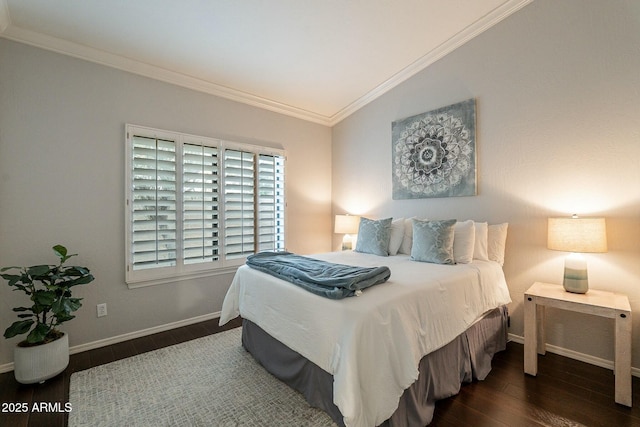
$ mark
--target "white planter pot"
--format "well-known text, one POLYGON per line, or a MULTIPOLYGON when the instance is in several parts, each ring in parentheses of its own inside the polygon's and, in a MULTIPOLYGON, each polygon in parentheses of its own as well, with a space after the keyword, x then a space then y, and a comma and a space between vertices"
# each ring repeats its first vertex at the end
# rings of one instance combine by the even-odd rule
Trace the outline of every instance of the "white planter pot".
POLYGON ((41 383, 48 379, 53 377, 65 370, 69 362, 69 351, 68 334, 65 333, 62 337, 52 342, 46 344, 30 347, 22 347, 16 346, 14 349, 14 374, 17 381, 23 384, 41 383))

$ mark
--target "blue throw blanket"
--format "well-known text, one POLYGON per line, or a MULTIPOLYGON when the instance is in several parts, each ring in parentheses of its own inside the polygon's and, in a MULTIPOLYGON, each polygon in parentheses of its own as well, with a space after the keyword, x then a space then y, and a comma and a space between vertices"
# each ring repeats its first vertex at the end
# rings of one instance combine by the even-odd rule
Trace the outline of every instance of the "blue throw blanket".
POLYGON ((354 295, 363 289, 387 281, 391 275, 388 267, 359 267, 332 263, 312 258, 301 256, 287 252, 261 252, 248 257, 246 263, 250 267, 295 284, 315 294, 333 299, 339 299, 354 295))

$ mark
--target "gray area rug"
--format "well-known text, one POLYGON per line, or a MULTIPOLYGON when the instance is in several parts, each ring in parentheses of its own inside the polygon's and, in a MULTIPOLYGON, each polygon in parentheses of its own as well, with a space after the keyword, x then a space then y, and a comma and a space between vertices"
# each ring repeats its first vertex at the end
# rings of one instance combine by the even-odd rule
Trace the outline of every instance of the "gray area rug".
POLYGON ((241 327, 231 330, 74 373, 70 383, 70 401, 73 409, 69 415, 69 426, 289 426, 335 426, 329 416, 321 410, 310 407, 304 397, 265 371, 241 345, 241 327))

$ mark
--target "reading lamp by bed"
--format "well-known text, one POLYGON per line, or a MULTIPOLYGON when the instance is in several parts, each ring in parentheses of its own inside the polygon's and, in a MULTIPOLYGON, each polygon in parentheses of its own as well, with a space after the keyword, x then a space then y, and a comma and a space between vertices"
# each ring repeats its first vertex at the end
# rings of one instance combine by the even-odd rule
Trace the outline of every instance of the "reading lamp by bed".
POLYGON ((353 249, 353 244, 351 235, 357 234, 359 229, 360 217, 358 216, 346 214, 347 215, 335 215, 335 223, 334 234, 344 234, 342 244, 342 250, 349 250, 353 249))
POLYGON ((576 293, 587 293, 588 286, 587 264, 581 253, 598 253, 607 252, 606 224, 604 218, 579 218, 576 214, 571 217, 555 218, 548 218, 548 249, 570 252, 573 253, 565 258, 564 276, 563 285, 566 291, 576 293))

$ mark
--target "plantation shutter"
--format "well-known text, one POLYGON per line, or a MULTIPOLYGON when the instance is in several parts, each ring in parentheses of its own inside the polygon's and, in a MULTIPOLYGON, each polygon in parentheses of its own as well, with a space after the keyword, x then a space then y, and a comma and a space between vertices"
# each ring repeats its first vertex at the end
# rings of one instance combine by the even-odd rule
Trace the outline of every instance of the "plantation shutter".
POLYGON ((225 273, 242 264, 247 256, 263 250, 283 250, 285 234, 284 150, 132 125, 126 125, 126 236, 127 251, 125 279, 130 288, 204 277, 221 271, 225 273))
POLYGON ((219 260, 219 167, 218 148, 204 145, 185 143, 183 147, 182 169, 183 183, 183 223, 182 235, 184 264, 192 264, 219 260))
POLYGON ((132 268, 136 270, 159 267, 174 266, 176 261, 176 162, 175 141, 149 137, 132 135, 132 187, 131 228, 132 232, 131 245, 132 268))
POLYGON ((258 205, 257 209, 258 213, 258 251, 273 250, 284 250, 284 212, 285 208, 284 191, 284 158, 279 156, 260 154, 258 164, 258 205))
POLYGON ((224 253, 227 260, 239 259, 255 253, 255 186, 255 154, 226 148, 224 156, 224 195, 225 199, 224 210, 224 253))

